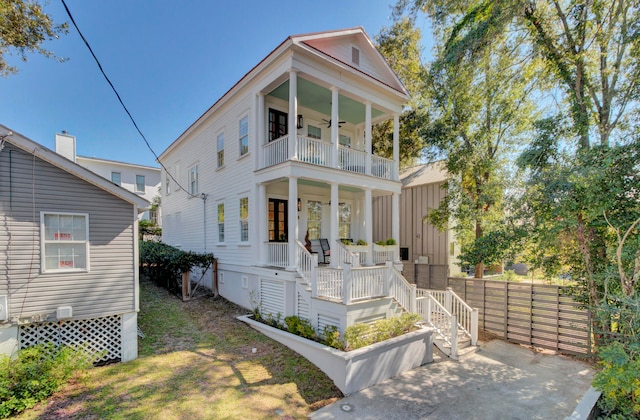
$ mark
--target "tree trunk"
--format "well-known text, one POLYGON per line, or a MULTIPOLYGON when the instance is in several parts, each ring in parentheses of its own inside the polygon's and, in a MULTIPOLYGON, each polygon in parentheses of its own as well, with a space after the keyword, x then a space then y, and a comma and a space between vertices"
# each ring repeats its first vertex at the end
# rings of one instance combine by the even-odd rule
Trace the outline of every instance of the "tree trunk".
MULTIPOLYGON (((482 261, 479 261, 475 266, 474 274, 474 278, 481 279, 483 278, 484 265, 482 261)), ((476 239, 478 239, 482 237, 483 233, 482 225, 480 221, 476 221, 475 234, 476 239)))

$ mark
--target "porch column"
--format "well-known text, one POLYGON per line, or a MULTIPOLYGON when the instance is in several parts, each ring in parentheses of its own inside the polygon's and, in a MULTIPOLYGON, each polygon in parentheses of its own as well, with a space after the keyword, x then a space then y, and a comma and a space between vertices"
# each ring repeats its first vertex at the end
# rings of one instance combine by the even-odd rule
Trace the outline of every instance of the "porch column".
POLYGON ((371 111, 371 102, 365 102, 365 150, 366 154, 365 167, 365 172, 367 175, 371 175, 372 147, 372 134, 371 111))
POLYGON ((257 198, 256 203, 258 226, 258 263, 262 265, 268 265, 266 247, 268 226, 267 209, 267 197, 265 184, 257 184, 257 198))
POLYGON ((293 177, 289 177, 289 184, 288 209, 288 238, 287 238, 289 250, 289 266, 287 269, 291 271, 295 271, 297 267, 298 263, 296 259, 297 255, 297 246, 296 241, 298 238, 298 214, 297 210, 298 190, 297 178, 293 177))
POLYGON ((398 180, 399 170, 399 114, 394 114, 393 119, 394 117, 393 132, 393 169, 392 180, 398 180))
POLYGON ((332 168, 338 168, 339 164, 339 142, 338 138, 339 132, 339 91, 337 87, 332 86, 331 89, 332 94, 331 109, 331 132, 332 154, 332 168))
POLYGON ((372 213, 372 192, 371 188, 365 188, 364 209, 365 231, 365 240, 367 243, 370 251, 366 253, 365 265, 373 265, 373 234, 372 230, 373 226, 372 213))
POLYGON ((265 97, 264 93, 260 92, 257 96, 257 127, 256 129, 258 142, 257 149, 257 169, 260 169, 264 167, 264 156, 263 158, 265 139, 265 97))
POLYGON ((289 156, 291 160, 298 160, 297 124, 297 75, 298 69, 291 69, 289 72, 289 111, 288 124, 289 142, 288 146, 289 150, 289 156))
POLYGON ((399 202, 399 193, 392 193, 392 237, 396 242, 396 251, 394 251, 394 257, 397 262, 399 259, 399 253, 398 253, 400 242, 400 225, 399 202))
POLYGON ((337 266, 338 262, 338 252, 336 242, 339 238, 339 197, 338 184, 332 182, 331 185, 330 214, 331 212, 330 221, 330 232, 329 239, 332 252, 330 259, 330 266, 333 267, 337 266))

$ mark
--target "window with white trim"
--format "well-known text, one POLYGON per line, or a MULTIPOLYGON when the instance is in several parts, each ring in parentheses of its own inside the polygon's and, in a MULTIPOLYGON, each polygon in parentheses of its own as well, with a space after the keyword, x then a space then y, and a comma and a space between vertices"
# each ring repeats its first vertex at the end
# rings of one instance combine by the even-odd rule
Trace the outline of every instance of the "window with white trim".
POLYGON ((218 242, 223 243, 225 239, 224 232, 224 205, 223 203, 219 203, 217 207, 217 211, 218 233, 218 242))
POLYGON ((314 125, 308 125, 307 130, 307 136, 310 138, 317 139, 321 139, 321 128, 313 126, 314 125))
POLYGON ((116 185, 121 186, 121 173, 119 172, 112 171, 111 174, 111 181, 116 185))
POLYGON ((88 214, 82 213, 63 213, 41 212, 41 272, 74 271, 89 271, 89 229, 88 214))
POLYGON ((351 205, 346 203, 339 203, 339 239, 351 239, 351 205))
POLYGON ((224 166, 224 133, 220 133, 217 137, 217 168, 220 168, 224 166))
POLYGON ((319 239, 322 232, 322 203, 319 201, 313 201, 309 200, 307 205, 308 211, 308 222, 307 222, 309 237, 310 240, 315 240, 319 239))
POLYGON ((136 180, 135 191, 144 193, 145 191, 145 176, 143 175, 136 175, 136 180))
POLYGON ((351 137, 343 134, 339 134, 339 144, 346 147, 350 148, 351 146, 351 137))
POLYGON ((189 191, 191 195, 196 195, 199 193, 198 182, 198 166, 196 165, 192 167, 191 167, 189 171, 189 191))
POLYGON ((249 202, 248 197, 242 197, 239 202, 240 206, 239 212, 240 226, 240 242, 247 242, 249 239, 249 202))
POLYGON ((248 116, 244 116, 239 122, 239 138, 240 156, 243 156, 249 152, 248 144, 248 135, 249 131, 248 120, 248 116))
POLYGON ((170 195, 171 191, 171 186, 170 182, 171 182, 169 173, 169 169, 168 167, 165 173, 165 191, 166 195, 170 195))

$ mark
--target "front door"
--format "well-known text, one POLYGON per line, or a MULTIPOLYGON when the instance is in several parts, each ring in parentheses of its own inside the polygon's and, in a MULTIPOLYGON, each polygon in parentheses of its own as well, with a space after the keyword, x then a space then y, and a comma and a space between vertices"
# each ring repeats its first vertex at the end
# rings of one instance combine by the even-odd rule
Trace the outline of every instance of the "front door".
POLYGON ((288 238, 288 201, 279 199, 269 199, 268 212, 268 240, 271 242, 287 242, 288 238))

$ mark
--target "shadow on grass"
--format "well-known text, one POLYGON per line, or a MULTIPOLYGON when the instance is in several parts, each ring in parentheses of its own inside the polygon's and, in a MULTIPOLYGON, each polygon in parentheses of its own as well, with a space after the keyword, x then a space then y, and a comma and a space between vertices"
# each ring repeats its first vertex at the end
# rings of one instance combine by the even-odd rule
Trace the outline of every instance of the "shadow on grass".
POLYGON ((311 411, 334 401, 342 395, 329 378, 316 367, 298 354, 261 334, 235 318, 247 311, 221 298, 206 298, 188 302, 184 302, 149 282, 141 281, 141 310, 138 318, 139 326, 147 337, 139 340, 139 358, 131 362, 91 369, 84 379, 80 379, 52 398, 47 405, 24 414, 21 418, 151 418, 280 418, 284 415, 302 419, 311 411))

